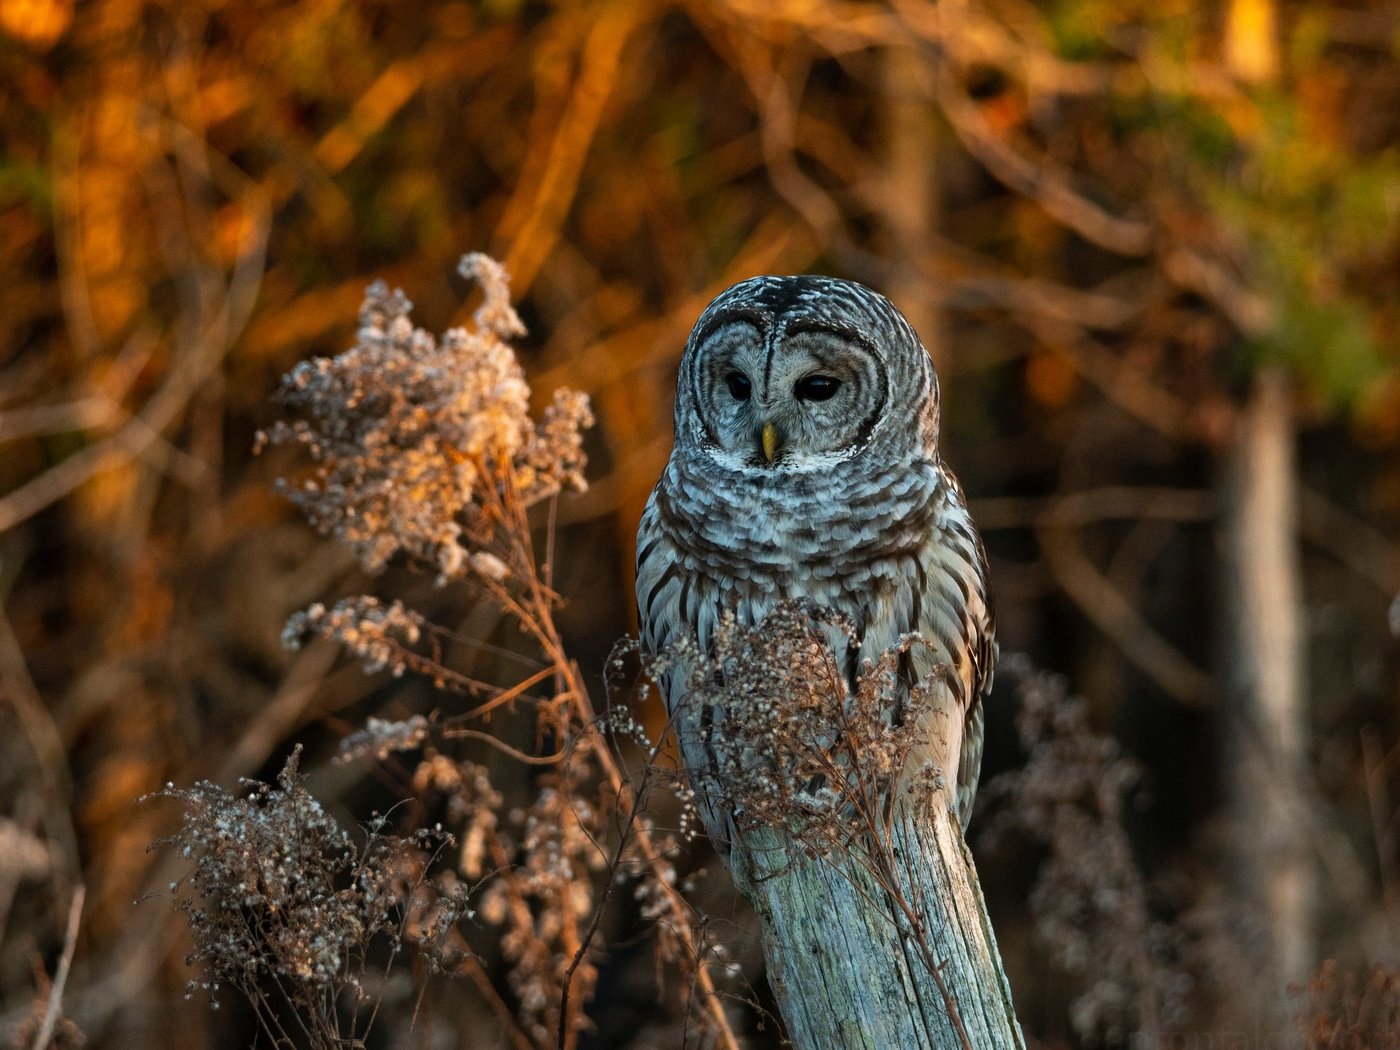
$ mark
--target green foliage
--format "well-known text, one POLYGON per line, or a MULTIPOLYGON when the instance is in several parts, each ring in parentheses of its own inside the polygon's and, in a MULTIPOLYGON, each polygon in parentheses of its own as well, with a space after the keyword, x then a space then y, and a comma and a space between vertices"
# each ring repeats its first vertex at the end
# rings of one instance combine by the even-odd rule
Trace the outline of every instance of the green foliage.
POLYGON ((1374 263, 1400 231, 1400 164, 1390 151, 1375 157, 1358 157, 1323 138, 1307 120, 1297 97, 1279 95, 1267 99, 1260 109, 1265 120, 1236 178, 1201 168, 1205 197, 1225 232, 1242 240, 1260 293, 1270 304, 1271 323, 1266 331, 1253 334, 1248 345, 1257 363, 1285 363, 1327 400, 1345 408, 1395 364, 1395 348, 1378 343, 1370 320, 1374 306, 1356 290, 1356 276, 1374 263))
POLYGON ((1230 13, 1227 5, 1206 13, 1171 4, 1149 5, 1126 0, 1063 0, 1048 7, 1045 23, 1057 55, 1115 85, 1097 100, 1080 102, 1083 134, 1093 135, 1095 119, 1110 130, 1117 150, 1096 171, 1127 200, 1135 200, 1240 282, 1240 293, 1263 306, 1229 356, 1249 367, 1284 363, 1321 402, 1345 412, 1400 363, 1400 352, 1378 324, 1377 280, 1400 236, 1400 161, 1393 148, 1359 151, 1355 105, 1363 86, 1337 50, 1337 14, 1311 6, 1280 22, 1280 71, 1276 80, 1259 86, 1236 80, 1216 55, 1228 46, 1218 35, 1230 13), (1206 42, 1207 23, 1217 39, 1206 42))
POLYGON ((40 165, 27 160, 0 160, 0 208, 18 204, 25 206, 37 217, 46 217, 52 207, 53 188, 50 173, 40 165))
POLYGON ((1305 288, 1295 287, 1283 289, 1273 301, 1279 312, 1272 330, 1247 342, 1251 358, 1258 364, 1284 363, 1296 372, 1318 395, 1345 407, 1350 406, 1394 364, 1370 333, 1368 304, 1353 295, 1330 301, 1315 300, 1305 288))

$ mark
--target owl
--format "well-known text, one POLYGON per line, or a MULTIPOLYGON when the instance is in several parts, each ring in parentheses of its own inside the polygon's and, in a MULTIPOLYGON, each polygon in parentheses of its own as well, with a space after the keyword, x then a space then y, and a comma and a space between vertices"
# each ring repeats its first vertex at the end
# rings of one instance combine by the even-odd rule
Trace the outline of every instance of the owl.
MULTIPOLYGON (((990 688, 997 651, 983 549, 959 484, 939 454, 939 385, 930 357, 906 319, 886 298, 857 283, 820 276, 763 276, 734 284, 706 307, 689 337, 679 369, 673 452, 642 516, 637 543, 636 589, 643 648, 658 656, 687 635, 706 651, 726 610, 751 627, 782 601, 804 599, 837 612, 855 628, 838 658, 850 677, 910 632, 920 632, 929 646, 916 648, 906 674, 916 678, 940 668, 958 705, 942 730, 951 758, 942 764, 956 816, 967 826, 984 743, 982 695, 990 688)), ((673 716, 684 702, 688 675, 675 668, 658 683, 673 716)), ((682 755, 694 781, 704 758, 682 733, 682 755)), ((712 837, 725 824, 700 806, 712 837)))

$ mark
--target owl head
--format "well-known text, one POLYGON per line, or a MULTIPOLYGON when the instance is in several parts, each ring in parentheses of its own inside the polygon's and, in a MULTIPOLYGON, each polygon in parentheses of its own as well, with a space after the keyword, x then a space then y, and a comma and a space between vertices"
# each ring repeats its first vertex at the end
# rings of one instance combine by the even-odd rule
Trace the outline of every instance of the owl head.
POLYGON ((939 394, 936 375, 926 350, 906 319, 885 297, 855 282, 817 276, 761 276, 735 284, 712 301, 695 324, 681 362, 676 409, 677 449, 708 456, 729 469, 797 473, 820 471, 877 452, 885 463, 892 457, 936 456, 939 394))

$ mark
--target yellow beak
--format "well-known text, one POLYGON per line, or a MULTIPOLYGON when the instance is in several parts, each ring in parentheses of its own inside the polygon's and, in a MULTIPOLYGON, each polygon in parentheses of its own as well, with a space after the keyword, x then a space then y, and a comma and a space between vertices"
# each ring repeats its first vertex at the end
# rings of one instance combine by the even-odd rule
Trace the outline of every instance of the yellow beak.
POLYGON ((762 448, 766 462, 772 463, 777 450, 778 438, 776 429, 772 423, 766 423, 763 427, 761 433, 761 440, 762 448))

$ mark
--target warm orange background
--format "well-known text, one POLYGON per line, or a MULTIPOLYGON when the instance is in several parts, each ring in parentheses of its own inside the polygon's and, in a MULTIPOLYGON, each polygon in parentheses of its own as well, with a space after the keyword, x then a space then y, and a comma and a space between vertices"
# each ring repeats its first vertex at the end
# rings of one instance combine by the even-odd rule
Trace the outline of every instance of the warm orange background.
MULTIPOLYGON (((563 623, 589 675, 632 624, 630 564, 636 519, 669 449, 674 366, 689 326, 713 293, 752 273, 822 271, 862 280, 891 296, 921 331, 943 377, 945 450, 968 490, 991 554, 1003 646, 1062 673, 1146 771, 1127 818, 1143 870, 1167 878, 1161 914, 1178 917, 1228 891, 1221 707, 1232 665, 1217 532, 1241 410, 1261 373, 1285 376, 1295 451, 1307 653, 1307 777, 1318 870, 1317 957, 1396 962, 1397 666, 1386 610, 1400 588, 1400 64, 1400 14, 1392 3, 1092 0, 836 3, 682 0, 571 3, 168 0, 5 0, 0 10, 0 799, 0 1017, 18 1024, 55 965, 74 886, 88 896, 65 1008, 95 1047, 235 1046, 247 1032, 183 996, 182 924, 161 899, 131 906, 172 876, 146 845, 169 828, 171 808, 131 800, 166 783, 272 775, 293 743, 305 740, 312 767, 342 732, 385 705, 436 702, 365 678, 327 649, 282 650, 280 625, 298 607, 357 587, 417 588, 394 573, 369 584, 269 491, 292 457, 250 455, 254 432, 279 416, 269 394, 295 361, 349 346, 364 285, 379 276, 407 290, 421 325, 441 331, 471 309, 454 264, 464 250, 487 250, 507 263, 529 332, 521 351, 539 403, 564 384, 594 397, 590 493, 560 504, 563 623)), ((1027 903, 1038 853, 989 848, 978 856, 1026 1027, 1047 1047, 1081 1045, 1027 903)), ((599 992, 600 1046, 636 1033, 645 1012, 622 969, 599 992)), ((1020 764, 1009 687, 990 717, 987 777, 1020 764)), ((352 822, 363 790, 356 772, 322 765, 312 787, 352 822)), ((1243 1024, 1217 1001, 1181 1023, 1187 1034, 1243 1024)), ((467 631, 473 614, 424 589, 414 594, 467 631)))

